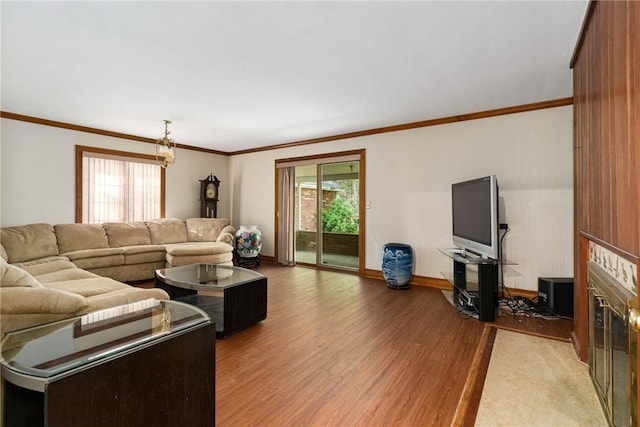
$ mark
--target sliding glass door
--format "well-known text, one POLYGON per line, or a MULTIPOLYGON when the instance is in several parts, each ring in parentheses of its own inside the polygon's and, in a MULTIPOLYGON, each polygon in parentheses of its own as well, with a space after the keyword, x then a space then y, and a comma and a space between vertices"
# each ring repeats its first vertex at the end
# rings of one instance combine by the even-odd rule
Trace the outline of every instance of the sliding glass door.
POLYGON ((359 269, 360 199, 360 161, 354 160, 343 162, 322 163, 295 167, 295 198, 296 262, 354 270, 359 269))
POLYGON ((364 274, 365 249, 364 245, 365 209, 364 197, 365 191, 365 149, 276 160, 276 236, 277 262, 284 265, 304 264, 336 269, 356 271, 360 274, 364 274))
POLYGON ((296 244, 295 259, 296 263, 316 264, 318 243, 318 217, 317 210, 318 204, 317 185, 318 181, 317 170, 317 165, 309 165, 295 167, 295 232, 296 244))

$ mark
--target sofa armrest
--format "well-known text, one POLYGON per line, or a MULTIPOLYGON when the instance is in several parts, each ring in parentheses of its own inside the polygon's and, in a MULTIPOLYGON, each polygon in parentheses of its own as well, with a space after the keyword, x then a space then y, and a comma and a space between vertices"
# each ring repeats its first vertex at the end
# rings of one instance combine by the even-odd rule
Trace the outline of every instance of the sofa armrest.
POLYGON ((229 219, 225 218, 190 218, 186 220, 187 233, 189 242, 222 242, 232 244, 228 242, 229 236, 220 236, 224 233, 230 233, 232 237, 235 233, 235 229, 231 224, 229 219))
POLYGON ((221 234, 226 232, 227 233, 232 234, 230 235, 235 236, 236 230, 236 228, 232 225, 227 225, 221 230, 221 234))
POLYGON ((232 225, 228 225, 223 228, 216 240, 217 242, 221 242, 226 243, 234 247, 235 239, 235 229, 232 225))

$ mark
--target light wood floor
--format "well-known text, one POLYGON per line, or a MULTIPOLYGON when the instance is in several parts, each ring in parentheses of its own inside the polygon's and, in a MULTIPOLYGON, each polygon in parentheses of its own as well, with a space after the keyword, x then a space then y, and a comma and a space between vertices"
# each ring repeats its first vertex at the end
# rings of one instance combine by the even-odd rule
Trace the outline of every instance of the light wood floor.
POLYGON ((405 291, 389 290, 383 281, 300 267, 286 267, 264 264, 258 271, 268 276, 268 319, 250 328, 217 342, 216 420, 218 426, 431 426, 450 425, 462 393, 483 329, 484 323, 459 315, 446 301, 439 290, 417 286, 405 291))

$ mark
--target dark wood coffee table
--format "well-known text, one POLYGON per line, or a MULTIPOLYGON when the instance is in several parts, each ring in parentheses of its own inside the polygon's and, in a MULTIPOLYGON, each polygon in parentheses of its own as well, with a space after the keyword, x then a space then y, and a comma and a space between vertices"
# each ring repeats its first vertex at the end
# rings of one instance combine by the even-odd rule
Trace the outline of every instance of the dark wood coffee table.
POLYGON ((266 276, 248 269, 237 267, 201 263, 156 270, 155 277, 155 287, 163 289, 170 295, 171 299, 191 304, 205 311, 215 323, 218 337, 225 337, 265 319, 267 315, 267 280, 266 276))

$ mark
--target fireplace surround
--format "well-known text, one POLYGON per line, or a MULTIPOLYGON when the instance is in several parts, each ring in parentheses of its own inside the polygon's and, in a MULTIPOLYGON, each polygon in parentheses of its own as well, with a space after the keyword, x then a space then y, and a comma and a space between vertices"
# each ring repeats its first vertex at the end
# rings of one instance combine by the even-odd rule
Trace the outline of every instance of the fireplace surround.
POLYGON ((637 298, 596 263, 589 261, 587 265, 587 276, 589 296, 589 373, 609 423, 614 426, 636 426, 637 414, 636 367, 636 333, 628 326, 629 303, 637 298))

